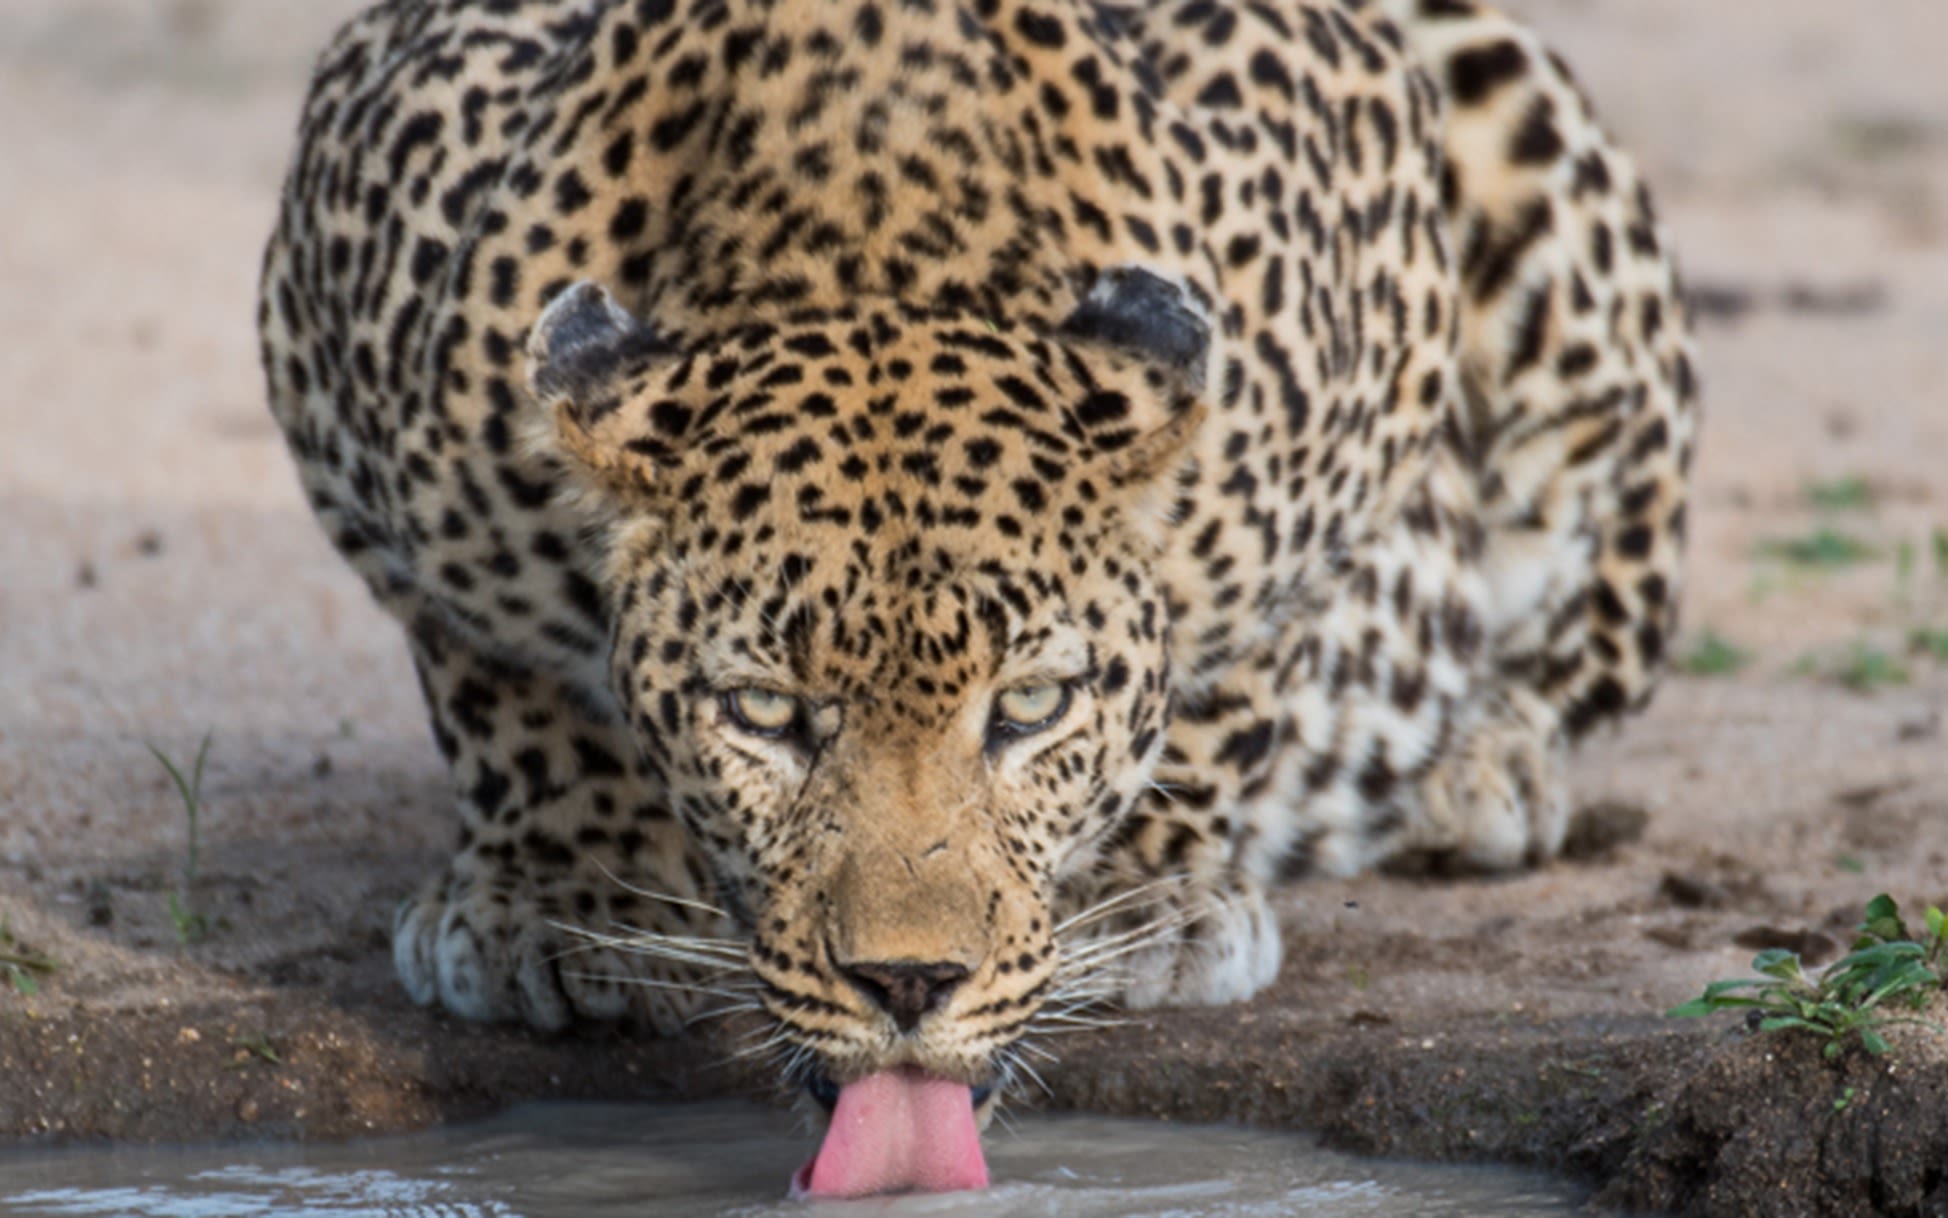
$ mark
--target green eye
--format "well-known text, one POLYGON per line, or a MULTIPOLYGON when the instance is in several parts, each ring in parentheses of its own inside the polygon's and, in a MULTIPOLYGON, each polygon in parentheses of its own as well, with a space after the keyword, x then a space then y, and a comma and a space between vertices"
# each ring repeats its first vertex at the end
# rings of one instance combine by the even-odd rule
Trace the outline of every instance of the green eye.
POLYGON ((723 707, 730 718, 740 729, 759 736, 772 737, 782 735, 792 728, 798 719, 799 702, 791 696, 756 688, 732 690, 723 696, 723 707))
POLYGON ((1004 691, 997 697, 994 707, 992 732, 1004 738, 1027 735, 1050 726, 1068 707, 1070 700, 1070 687, 1065 683, 1051 682, 1018 687, 1004 691))

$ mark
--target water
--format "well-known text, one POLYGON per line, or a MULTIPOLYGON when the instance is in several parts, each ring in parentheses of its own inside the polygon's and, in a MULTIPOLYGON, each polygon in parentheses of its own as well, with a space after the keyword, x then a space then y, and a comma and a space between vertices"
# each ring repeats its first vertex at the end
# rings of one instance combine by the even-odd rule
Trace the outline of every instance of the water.
POLYGON ((1311 1218, 1558 1218, 1575 1212, 1575 1191, 1553 1180, 1511 1170, 1369 1162, 1320 1150, 1298 1135, 1087 1117, 1027 1116, 991 1129, 985 1141, 996 1186, 987 1193, 810 1203, 784 1201, 786 1181, 816 1142, 792 1116, 743 1104, 678 1106, 528 1106, 483 1123, 348 1144, 0 1151, 0 1214, 132 1218, 258 1218, 294 1214, 338 1218, 605 1218, 611 1216, 774 1218, 961 1218, 1045 1215, 1067 1218, 1248 1218, 1295 1215, 1311 1218))

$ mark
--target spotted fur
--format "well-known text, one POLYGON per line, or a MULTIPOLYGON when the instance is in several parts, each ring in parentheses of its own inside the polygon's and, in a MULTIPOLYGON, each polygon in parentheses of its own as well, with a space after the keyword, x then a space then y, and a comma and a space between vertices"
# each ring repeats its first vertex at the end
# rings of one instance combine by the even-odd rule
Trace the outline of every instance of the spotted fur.
POLYGON ((671 1031, 704 1002, 708 944, 741 943, 752 994, 816 1071, 840 1080, 900 1062, 979 1082, 1052 1003, 1103 981, 1137 1004, 1243 999, 1273 978, 1280 955, 1266 885, 1312 867, 1345 873, 1411 849, 1501 869, 1549 858, 1563 841, 1565 748, 1648 697, 1675 614, 1694 388, 1684 319, 1650 199, 1562 67, 1528 31, 1467 0, 961 0, 392 0, 347 27, 320 60, 263 280, 261 327, 271 401, 323 528, 407 632, 461 815, 459 852, 399 913, 395 954, 408 990, 463 1015, 548 1026, 635 1014, 671 1031), (579 952, 573 928, 620 925, 691 953, 579 952), (1029 730, 996 717, 1004 691, 1058 687, 1060 712, 1029 730), (757 690, 783 727, 753 730, 737 691, 757 690))

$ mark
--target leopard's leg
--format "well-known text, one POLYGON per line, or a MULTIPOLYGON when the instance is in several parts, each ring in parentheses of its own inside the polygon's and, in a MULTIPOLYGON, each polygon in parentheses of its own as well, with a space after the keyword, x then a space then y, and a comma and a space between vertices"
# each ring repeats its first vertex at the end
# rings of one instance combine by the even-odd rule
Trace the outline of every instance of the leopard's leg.
POLYGON ((1478 568, 1480 537, 1469 480, 1450 453, 1442 453, 1390 529, 1348 554, 1322 594, 1285 607, 1281 626, 1234 670, 1181 699, 1150 799, 1130 813, 1095 873, 1092 895, 1154 887, 1159 899, 1143 903, 1143 912, 1182 926, 1127 958, 1123 997, 1133 1005, 1220 1003, 1246 998, 1275 978, 1281 954, 1279 929, 1265 896, 1277 878, 1312 867, 1341 874, 1359 870, 1411 842, 1454 832, 1431 824, 1418 788, 1469 726, 1486 657, 1482 625, 1487 590, 1478 568))
POLYGON ((1555 854, 1568 820, 1562 769, 1567 746, 1596 726, 1647 701, 1675 624, 1696 392, 1687 326, 1666 241, 1634 166, 1607 137, 1565 67, 1531 31, 1482 5, 1382 0, 1374 6, 1396 19, 1443 95, 1446 163, 1443 191, 1457 254, 1464 403, 1457 432, 1477 478, 1485 540, 1481 566, 1491 591, 1486 624, 1495 669, 1473 709, 1474 725, 1424 787, 1433 839, 1421 844, 1489 869, 1516 866, 1555 854))
POLYGON ((462 823, 459 850, 448 864, 402 905, 395 920, 394 956, 399 977, 415 1000, 480 1020, 518 1020, 543 1029, 559 1029, 578 1019, 642 1021, 664 1035, 680 1031, 687 1020, 714 1004, 715 970, 668 958, 595 946, 577 931, 710 939, 688 951, 669 939, 659 940, 692 960, 722 958, 734 974, 737 959, 723 918, 711 910, 708 875, 686 832, 661 803, 623 721, 561 679, 482 657, 447 626, 423 615, 408 634, 439 746, 450 764, 462 823))
POLYGON ((1076 980, 1078 988, 1095 995, 1107 990, 1128 1007, 1224 1003, 1248 998, 1275 978, 1282 958, 1278 926, 1267 902, 1265 878, 1246 867, 1239 848, 1238 815, 1243 800, 1259 791, 1278 747, 1280 709, 1269 688, 1269 674, 1261 670, 1235 673, 1221 685, 1178 706, 1164 755, 1147 792, 1126 815, 1094 864, 1067 885, 1057 916, 1087 922, 1085 935, 1062 935, 1065 954, 1098 963, 1076 980), (1112 917, 1091 918, 1091 909, 1112 909, 1112 917))

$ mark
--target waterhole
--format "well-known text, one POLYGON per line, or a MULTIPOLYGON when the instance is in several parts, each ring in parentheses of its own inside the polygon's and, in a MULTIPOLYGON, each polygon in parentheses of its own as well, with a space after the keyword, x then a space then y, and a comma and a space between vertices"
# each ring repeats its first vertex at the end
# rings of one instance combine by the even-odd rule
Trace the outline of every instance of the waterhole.
POLYGON ((985 1140, 995 1186, 985 1193, 813 1203, 784 1200, 788 1177, 816 1144, 816 1135, 790 1115, 743 1104, 524 1107, 483 1122, 411 1136, 329 1145, 273 1144, 0 1152, 0 1214, 149 1218, 256 1218, 293 1214, 341 1218, 704 1218, 815 1218, 1046 1215, 1067 1218, 1247 1218, 1294 1215, 1310 1218, 1556 1218, 1575 1212, 1575 1190, 1550 1178, 1504 1169, 1373 1162, 1320 1150, 1300 1135, 1077 1116, 1025 1115, 991 1128, 985 1140))

